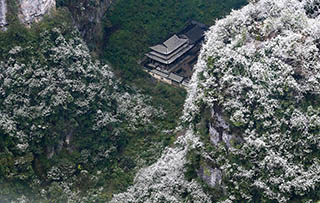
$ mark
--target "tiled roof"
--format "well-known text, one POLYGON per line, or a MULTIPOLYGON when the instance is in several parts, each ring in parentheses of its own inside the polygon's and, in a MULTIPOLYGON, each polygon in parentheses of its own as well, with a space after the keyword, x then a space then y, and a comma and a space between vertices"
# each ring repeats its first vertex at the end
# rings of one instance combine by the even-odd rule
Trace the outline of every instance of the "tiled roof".
POLYGON ((189 39, 191 44, 192 43, 193 43, 201 39, 204 35, 204 29, 203 29, 197 25, 195 25, 192 29, 188 30, 185 34, 189 39))
POLYGON ((180 51, 172 55, 172 57, 170 54, 170 58, 166 59, 162 58, 164 57, 159 57, 159 55, 153 52, 150 52, 146 54, 146 56, 161 63, 166 64, 170 64, 180 57, 181 56, 191 49, 194 45, 188 45, 180 51))
POLYGON ((171 53, 177 49, 188 41, 187 39, 180 38, 176 35, 174 35, 171 37, 162 44, 160 44, 155 46, 149 47, 153 50, 162 54, 167 55, 171 53))

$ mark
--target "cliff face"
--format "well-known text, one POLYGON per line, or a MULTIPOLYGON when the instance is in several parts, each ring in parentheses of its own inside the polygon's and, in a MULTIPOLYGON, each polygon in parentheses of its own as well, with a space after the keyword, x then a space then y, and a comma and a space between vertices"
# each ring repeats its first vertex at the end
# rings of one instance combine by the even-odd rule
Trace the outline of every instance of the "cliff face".
MULTIPOLYGON (((63 6, 68 8, 73 16, 74 22, 76 26, 79 30, 82 36, 88 44, 89 48, 94 49, 97 44, 102 44, 103 34, 101 20, 103 16, 112 3, 112 0, 98 0, 94 1, 90 0, 80 0, 76 3, 70 0, 63 1, 49 0, 36 0, 32 1, 28 0, 21 0, 15 2, 17 6, 19 14, 17 14, 21 22, 29 26, 33 22, 38 22, 44 15, 49 13, 51 10, 56 8, 56 6, 61 7, 63 6)), ((8 7, 6 0, 0 0, 0 28, 4 29, 8 23, 8 21, 6 17, 7 13, 8 7)))
POLYGON ((25 0, 20 0, 20 8, 19 19, 25 24, 29 24, 35 21, 39 21, 42 17, 42 16, 46 14, 53 8, 55 8, 56 4, 56 1, 54 0, 37 0, 33 1, 25 0))
MULTIPOLYGON (((28 25, 35 21, 39 21, 44 15, 49 13, 52 9, 55 9, 56 5, 56 1, 54 0, 36 0, 32 1, 26 0, 21 0, 13 3, 11 1, 11 5, 16 5, 18 9, 18 13, 13 15, 17 15, 20 21, 25 24, 28 25)), ((7 15, 6 17, 8 9, 7 1, 5 0, 0 0, 0 28, 5 29, 5 28, 8 24, 7 15)), ((10 11, 8 12, 12 12, 14 11, 10 11)))
POLYGON ((0 0, 0 28, 4 27, 7 23, 6 18, 7 8, 6 1, 4 0, 0 0))
POLYGON ((103 34, 101 20, 103 16, 112 3, 112 0, 94 0, 96 1, 88 0, 79 0, 76 4, 69 0, 70 1, 57 1, 57 6, 67 6, 70 11, 72 15, 76 25, 80 32, 82 37, 84 38, 88 45, 91 50, 95 49, 96 45, 101 43, 103 37, 102 34, 103 34))

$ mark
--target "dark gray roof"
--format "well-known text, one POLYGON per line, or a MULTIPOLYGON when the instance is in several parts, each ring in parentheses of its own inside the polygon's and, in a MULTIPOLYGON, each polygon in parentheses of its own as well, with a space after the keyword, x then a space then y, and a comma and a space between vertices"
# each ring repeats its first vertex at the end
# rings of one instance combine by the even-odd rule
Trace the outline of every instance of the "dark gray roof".
POLYGON ((195 26, 186 32, 185 35, 190 41, 190 43, 194 43, 201 39, 204 35, 204 28, 203 30, 200 26, 196 25, 195 26))
POLYGON ((184 44, 189 40, 180 38, 176 35, 174 35, 171 37, 162 44, 156 45, 149 48, 151 49, 162 54, 166 54, 165 55, 172 53, 175 50, 177 49, 184 44))
POLYGON ((209 29, 208 28, 206 25, 200 22, 193 20, 191 20, 191 24, 197 25, 198 26, 205 30, 209 29))
POLYGON ((170 79, 176 82, 181 83, 183 79, 184 78, 180 76, 173 73, 170 73, 169 78, 170 79))
POLYGON ((168 57, 166 58, 162 56, 164 55, 159 55, 158 53, 154 52, 150 52, 146 54, 146 56, 154 60, 167 65, 172 63, 181 56, 190 50, 194 45, 187 45, 181 50, 177 52, 176 52, 168 57))
POLYGON ((180 52, 182 52, 187 48, 189 47, 189 44, 186 44, 182 46, 174 51, 170 54, 167 55, 161 54, 157 52, 153 51, 152 51, 148 53, 156 56, 162 59, 167 61, 171 59, 173 57, 180 52))

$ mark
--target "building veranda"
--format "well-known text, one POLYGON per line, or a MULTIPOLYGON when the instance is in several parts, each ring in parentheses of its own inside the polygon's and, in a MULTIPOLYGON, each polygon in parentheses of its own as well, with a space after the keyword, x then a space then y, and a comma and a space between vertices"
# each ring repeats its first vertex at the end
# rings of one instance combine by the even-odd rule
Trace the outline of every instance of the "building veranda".
POLYGON ((169 84, 181 86, 187 86, 193 72, 193 67, 197 60, 199 53, 204 37, 204 32, 209 28, 203 24, 196 21, 190 21, 189 25, 179 33, 173 35, 162 43, 151 47, 149 52, 145 54, 145 58, 143 59, 142 63, 146 72, 147 72, 156 79, 169 84))

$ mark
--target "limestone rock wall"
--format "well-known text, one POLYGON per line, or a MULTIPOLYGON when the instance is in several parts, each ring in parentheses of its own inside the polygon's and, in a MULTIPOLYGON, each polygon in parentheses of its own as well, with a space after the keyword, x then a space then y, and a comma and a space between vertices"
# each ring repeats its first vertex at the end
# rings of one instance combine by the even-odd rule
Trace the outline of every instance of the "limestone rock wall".
POLYGON ((25 24, 29 24, 35 21, 39 21, 42 17, 43 15, 47 14, 50 10, 55 8, 56 6, 56 1, 54 0, 19 0, 20 8, 19 19, 25 24))
POLYGON ((80 32, 82 37, 84 38, 88 45, 91 50, 95 50, 97 45, 102 44, 103 36, 100 34, 103 32, 102 19, 105 13, 110 6, 114 2, 111 0, 78 0, 78 3, 76 4, 71 1, 66 1, 60 5, 57 6, 67 6, 70 11, 72 15, 76 25, 80 32))
POLYGON ((0 0, 0 28, 2 28, 7 24, 6 17, 7 9, 6 0, 0 0))

